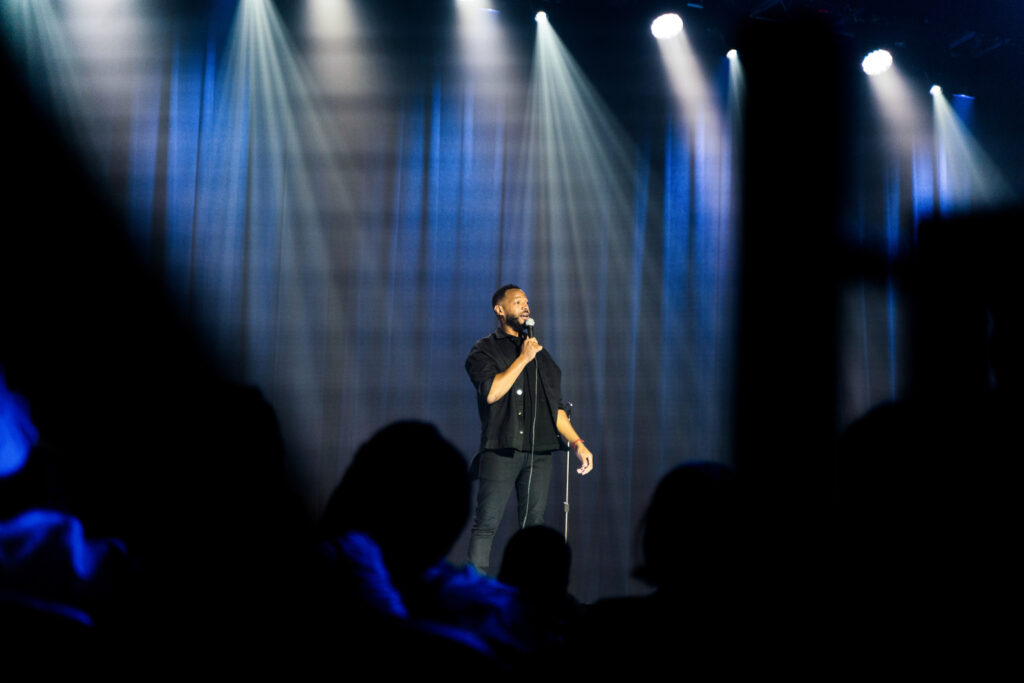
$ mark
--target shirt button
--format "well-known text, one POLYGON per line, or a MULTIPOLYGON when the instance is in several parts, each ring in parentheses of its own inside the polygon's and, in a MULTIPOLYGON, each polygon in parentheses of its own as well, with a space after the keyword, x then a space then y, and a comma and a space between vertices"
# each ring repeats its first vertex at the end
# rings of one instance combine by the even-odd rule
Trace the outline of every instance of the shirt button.
POLYGON ((523 391, 522 389, 517 389, 516 391, 516 395, 522 395, 523 391))
POLYGON ((518 411, 518 416, 522 416, 523 415, 523 411, 518 411))
POLYGON ((519 434, 522 435, 523 435, 524 431, 523 433, 523 430, 519 430, 519 434))

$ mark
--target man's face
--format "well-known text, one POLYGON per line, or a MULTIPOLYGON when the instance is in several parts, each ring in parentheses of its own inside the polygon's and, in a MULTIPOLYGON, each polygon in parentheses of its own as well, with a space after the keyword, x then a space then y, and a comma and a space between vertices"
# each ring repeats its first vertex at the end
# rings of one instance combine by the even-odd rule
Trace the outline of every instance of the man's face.
POLYGON ((500 303, 495 307, 495 311, 501 318, 503 322, 515 330, 520 331, 524 328, 525 322, 530 316, 530 311, 527 297, 522 290, 513 289, 506 292, 504 297, 500 303))

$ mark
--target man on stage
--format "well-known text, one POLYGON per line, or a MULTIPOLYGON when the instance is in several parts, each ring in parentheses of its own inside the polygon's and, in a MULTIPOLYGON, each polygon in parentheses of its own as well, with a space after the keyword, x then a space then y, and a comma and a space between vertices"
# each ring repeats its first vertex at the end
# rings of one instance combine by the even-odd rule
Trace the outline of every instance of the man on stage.
POLYGON ((469 561, 483 573, 488 573, 492 541, 512 489, 516 488, 519 527, 542 524, 552 466, 551 453, 561 447, 557 436, 562 435, 582 464, 576 471, 584 476, 593 468, 593 456, 573 428, 562 405, 560 369, 532 334, 532 322, 527 296, 519 286, 510 284, 498 289, 491 298, 499 329, 475 343, 466 361, 466 369, 477 393, 478 409, 482 424, 480 448, 471 468, 479 483, 476 509, 469 547, 469 561))

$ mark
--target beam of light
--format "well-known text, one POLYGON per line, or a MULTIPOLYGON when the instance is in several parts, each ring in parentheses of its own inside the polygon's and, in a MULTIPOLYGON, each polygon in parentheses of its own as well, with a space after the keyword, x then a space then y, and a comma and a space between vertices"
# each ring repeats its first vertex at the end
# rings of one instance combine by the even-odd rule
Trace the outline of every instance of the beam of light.
POLYGON ((736 49, 731 49, 727 51, 726 56, 729 60, 734 60, 738 59, 738 53, 736 49))
MULTIPOLYGON (((372 59, 372 48, 367 41, 369 23, 365 14, 365 7, 353 0, 309 0, 304 6, 304 13, 296 25, 297 34, 296 38, 311 75, 311 79, 325 96, 342 103, 384 96, 389 83, 379 59, 372 59)), ((363 135, 348 136, 350 143, 357 143, 366 139, 363 135)), ((344 116, 352 113, 344 111, 344 116)))
POLYGON ((307 0, 303 7, 304 13, 302 23, 306 32, 315 40, 327 40, 341 38, 349 39, 359 35, 361 26, 363 22, 352 0, 307 0))
MULTIPOLYGON (((163 85, 163 73, 159 60, 164 44, 159 38, 159 7, 134 0, 108 0, 97 2, 56 2, 52 0, 14 0, 0 3, 0 16, 5 36, 43 108, 49 110, 97 179, 112 189, 128 188, 124 207, 134 227, 137 217, 152 218, 156 170, 154 160, 160 122, 158 105, 163 85), (123 135, 130 139, 128 156, 124 155, 123 135)), ((149 254, 149 231, 131 229, 131 239, 139 255, 149 254)))
MULTIPOLYGON (((666 320, 661 341, 662 362, 674 366, 687 386, 702 387, 706 399, 692 408, 693 419, 706 430, 701 443, 706 452, 725 453, 724 442, 710 435, 724 433, 722 406, 728 404, 729 371, 721 361, 731 341, 734 248, 733 235, 740 208, 735 200, 739 184, 739 155, 733 141, 741 138, 745 90, 743 70, 739 57, 716 59, 713 81, 697 59, 684 28, 675 38, 657 42, 675 102, 676 116, 672 118, 667 137, 665 155, 664 223, 661 316, 666 320), (685 301, 680 301, 676 293, 687 290, 685 301), (691 352, 680 353, 680 345, 695 349, 691 352), (722 112, 722 100, 729 109, 722 112)), ((661 415, 661 426, 669 434, 674 429, 671 416, 661 415)))
POLYGON ((653 20, 651 24, 651 32, 654 37, 659 40, 663 40, 670 39, 680 34, 683 28, 683 23, 678 14, 672 13, 666 13, 653 20))
MULTIPOLYGON (((94 150, 98 133, 87 126, 88 93, 96 87, 96 81, 88 78, 80 53, 73 48, 83 40, 73 40, 69 27, 70 21, 61 16, 54 0, 10 0, 0 3, 0 27, 5 41, 22 70, 41 105, 53 113, 58 124, 63 128, 69 139, 81 148, 89 158, 97 158, 94 150)), ((95 25, 86 17, 79 16, 71 28, 95 25)), ((118 41, 111 41, 108 49, 123 49, 118 41)), ((84 10, 78 4, 71 9, 84 10)))
POLYGON ((958 94, 954 94, 951 99, 950 103, 955 114, 959 117, 960 121, 967 130, 973 130, 974 126, 974 98, 969 96, 958 94))
POLYGON ((999 170, 980 146, 946 98, 940 93, 933 93, 933 114, 935 137, 936 171, 939 190, 939 209, 944 214, 979 209, 998 208, 1011 202, 1014 198, 1010 187, 999 170))
POLYGON ((535 21, 539 23, 542 22, 547 22, 548 18, 546 12, 542 11, 538 11, 535 15, 535 21))
POLYGON ((941 95, 943 91, 942 90, 941 86, 936 84, 931 86, 929 90, 930 94, 935 95, 941 95))
POLYGON ((727 56, 728 60, 729 78, 729 98, 728 102, 730 113, 730 119, 740 115, 743 99, 745 92, 745 77, 742 63, 739 58, 738 53, 734 50, 730 50, 727 56))
POLYGON ((865 74, 872 76, 880 75, 888 71, 893 66, 893 59, 891 53, 883 49, 879 49, 871 52, 866 55, 861 62, 861 66, 865 74))
POLYGON ((912 153, 911 174, 913 193, 912 199, 913 241, 916 248, 918 237, 918 228, 922 222, 929 219, 934 215, 935 205, 935 182, 933 148, 932 141, 921 138, 914 142, 912 153))
MULTIPOLYGON (((659 50, 674 94, 683 118, 693 126, 700 126, 706 123, 720 129, 721 114, 711 95, 708 79, 700 65, 684 31, 679 31, 672 39, 662 39, 658 41, 659 50)), ((738 65, 738 58, 729 62, 738 65)))
POLYGON ((904 154, 910 154, 917 140, 928 133, 928 118, 920 95, 915 94, 915 89, 911 88, 898 68, 892 68, 884 73, 874 76, 868 80, 872 94, 884 122, 884 140, 887 147, 904 154))
MULTIPOLYGON (((742 63, 735 50, 730 50, 732 56, 728 58, 728 83, 727 114, 729 125, 729 147, 736 153, 736 141, 741 140, 744 122, 743 117, 746 91, 745 76, 742 63)), ((742 175, 741 149, 733 157, 738 162, 731 174, 731 197, 740 196, 742 190, 739 186, 739 182, 742 175)), ((738 224, 741 219, 740 212, 740 203, 736 202, 734 207, 733 218, 734 223, 738 224)))
POLYGON ((460 59, 463 71, 471 88, 493 102, 501 99, 509 84, 521 80, 512 68, 513 59, 502 23, 500 13, 492 11, 481 11, 480 7, 468 3, 458 5, 457 26, 460 59))
MULTIPOLYGON (((559 354, 565 379, 564 396, 610 397, 587 405, 588 421, 601 426, 604 415, 615 415, 613 423, 592 438, 606 450, 630 454, 636 425, 636 386, 621 381, 634 375, 642 337, 639 331, 640 310, 650 310, 658 304, 641 300, 642 292, 653 298, 657 289, 644 249, 646 221, 637 221, 641 197, 647 197, 643 174, 636 171, 637 150, 553 28, 547 21, 537 25, 521 161, 515 166, 506 204, 509 208, 502 272, 511 280, 522 283, 543 282, 545 288, 529 292, 532 299, 545 304, 534 313, 544 330, 545 346, 559 354), (621 386, 621 390, 606 392, 606 386, 621 386), (567 356, 563 350, 571 347, 575 351, 567 356)), ((622 543, 628 543, 628 526, 611 531, 621 533, 622 543)))
POLYGON ((301 435, 301 442, 315 449, 326 437, 322 432, 327 382, 325 367, 344 376, 349 383, 359 385, 358 369, 328 362, 340 310, 346 310, 339 264, 359 257, 359 231, 348 228, 357 225, 349 174, 344 173, 342 137, 317 105, 321 97, 270 0, 246 0, 237 8, 218 78, 217 94, 198 168, 193 275, 193 312, 234 378, 261 386, 280 411, 287 433, 301 435))
POLYGON ((532 294, 552 311, 544 331, 553 348, 568 344, 585 344, 587 363, 565 370, 567 376, 588 383, 586 395, 604 395, 606 353, 616 355, 624 351, 618 344, 609 349, 604 311, 615 310, 633 316, 641 308, 621 299, 627 291, 609 291, 608 282, 628 282, 631 276, 619 270, 634 268, 634 216, 635 148, 549 23, 538 23, 528 99, 524 147, 517 177, 512 178, 508 203, 510 233, 503 271, 516 281, 532 281, 531 271, 543 269, 551 290, 532 294), (583 311, 575 302, 583 300, 589 301, 583 311))

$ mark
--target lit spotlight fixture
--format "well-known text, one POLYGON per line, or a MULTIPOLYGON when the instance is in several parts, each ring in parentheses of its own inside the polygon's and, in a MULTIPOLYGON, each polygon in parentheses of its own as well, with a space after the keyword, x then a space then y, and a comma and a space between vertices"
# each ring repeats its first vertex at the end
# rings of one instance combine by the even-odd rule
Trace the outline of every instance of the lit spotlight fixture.
POLYGON ((936 84, 932 85, 929 91, 932 95, 937 95, 935 96, 942 94, 942 87, 936 84))
POLYGON ((731 60, 735 59, 738 57, 738 53, 736 49, 731 49, 726 53, 726 57, 731 60))
POLYGON ((683 23, 678 14, 672 13, 667 13, 656 18, 651 25, 651 30, 652 34, 656 39, 661 40, 669 39, 679 35, 683 27, 683 23))
POLYGON ((872 76, 881 74, 889 70, 894 62, 892 56, 888 51, 883 49, 879 49, 868 53, 864 58, 861 64, 863 70, 867 75, 872 76))
POLYGON ((536 23, 547 22, 547 15, 545 11, 538 11, 535 16, 536 23))

